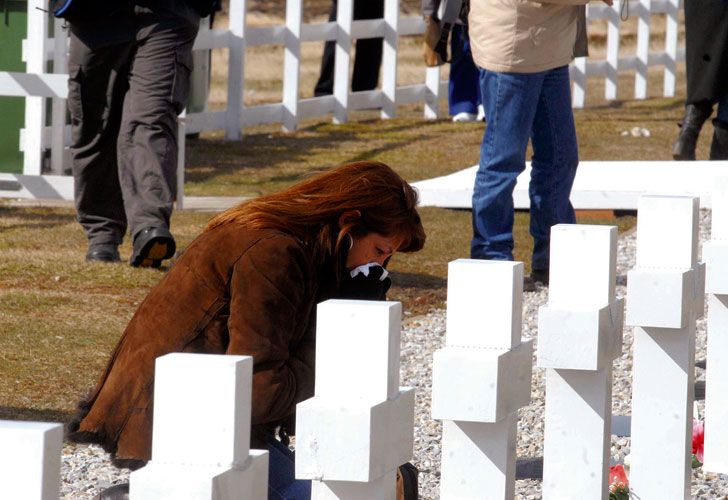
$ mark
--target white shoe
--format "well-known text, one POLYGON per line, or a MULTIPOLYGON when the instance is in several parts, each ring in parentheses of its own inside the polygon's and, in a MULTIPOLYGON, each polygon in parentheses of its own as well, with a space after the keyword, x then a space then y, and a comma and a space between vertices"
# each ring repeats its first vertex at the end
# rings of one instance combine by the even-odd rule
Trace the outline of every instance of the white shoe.
POLYGON ((477 121, 477 115, 472 113, 464 112, 460 112, 453 116, 452 121, 455 122, 472 122, 477 121))
POLYGON ((477 121, 484 121, 485 119, 485 113, 484 106, 481 104, 479 104, 477 110, 477 121))

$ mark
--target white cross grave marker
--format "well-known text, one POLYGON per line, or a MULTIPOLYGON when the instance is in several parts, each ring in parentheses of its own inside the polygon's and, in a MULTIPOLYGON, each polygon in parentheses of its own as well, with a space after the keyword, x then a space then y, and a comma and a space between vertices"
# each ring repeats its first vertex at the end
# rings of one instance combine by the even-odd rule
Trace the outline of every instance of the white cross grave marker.
POLYGON ((539 313, 538 367, 546 368, 546 390, 543 495, 544 499, 575 498, 608 499, 608 481, 610 443, 612 363, 621 353, 624 301, 615 299, 617 228, 612 226, 556 225, 551 230, 550 284, 548 305, 541 307, 539 313))
POLYGON ((446 338, 446 347, 435 352, 433 361, 432 418, 443 420, 442 463, 440 499, 482 499, 487 494, 487 498, 513 498, 515 486, 516 438, 517 409, 529 403, 532 366, 532 340, 521 339, 522 311, 523 264, 518 262, 491 261, 461 259, 449 263, 446 338))
POLYGON ((297 405, 296 442, 296 479, 312 479, 312 500, 395 500, 396 468, 411 459, 413 451, 414 389, 399 386, 401 319, 401 304, 397 302, 330 300, 318 305, 317 319, 315 396, 297 405))
POLYGON ((654 196, 641 196, 638 203, 636 267, 628 273, 626 322, 634 328, 632 424, 630 488, 638 498, 690 498, 691 462, 691 441, 694 393, 694 370, 696 319, 703 314, 705 266, 698 262, 698 198, 685 196, 654 196))
POLYGON ((253 359, 247 356, 174 353, 157 358, 155 369, 153 437, 152 459, 147 466, 130 474, 130 500, 180 500, 266 500, 268 487, 268 451, 250 450, 251 397, 253 359))

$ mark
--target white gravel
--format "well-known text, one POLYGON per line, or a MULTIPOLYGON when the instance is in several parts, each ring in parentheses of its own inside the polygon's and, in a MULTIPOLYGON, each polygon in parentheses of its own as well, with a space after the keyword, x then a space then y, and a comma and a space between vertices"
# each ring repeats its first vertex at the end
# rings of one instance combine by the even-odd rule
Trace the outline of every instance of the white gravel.
MULTIPOLYGON (((420 496, 424 499, 437 499, 439 486, 441 424, 430 418, 431 369, 433 352, 444 345, 445 327, 444 310, 434 310, 427 315, 406 319, 402 342, 401 384, 416 387, 415 455, 414 463, 420 469, 420 496)), ((69 444, 63 448, 62 475, 62 499, 90 499, 99 491, 113 484, 128 480, 128 472, 111 466, 105 453, 95 446, 69 444)), ((532 387, 532 403, 519 412, 518 439, 518 456, 541 456, 543 452, 544 370, 534 368, 532 387)), ((623 354, 614 364, 613 414, 629 414, 631 398, 632 328, 625 328, 623 354)), ((728 475, 705 474, 699 469, 693 472, 692 492, 693 498, 703 499, 728 498, 728 475)), ((635 264, 635 232, 619 237, 617 272, 618 276, 617 296, 624 297, 626 292, 626 274, 635 264)), ((537 309, 547 302, 547 289, 541 287, 538 291, 524 294, 523 337, 537 339, 537 309)), ((516 485, 516 499, 541 499, 541 485, 539 481, 519 480, 516 485)), ((612 438, 612 460, 621 461, 629 452, 630 438, 612 438)), ((706 330, 704 318, 698 321, 696 352, 696 359, 705 359, 706 330)), ((709 236, 710 211, 701 211, 701 242, 709 236)), ((697 379, 704 379, 703 370, 697 370, 697 379)), ((703 402, 698 405, 702 418, 703 402)))

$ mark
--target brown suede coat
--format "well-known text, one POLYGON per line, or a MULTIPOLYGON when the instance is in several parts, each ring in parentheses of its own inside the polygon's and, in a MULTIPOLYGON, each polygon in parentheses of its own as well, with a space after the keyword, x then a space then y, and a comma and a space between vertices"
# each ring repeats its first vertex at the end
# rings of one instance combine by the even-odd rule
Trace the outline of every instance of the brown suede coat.
POLYGON ((171 352, 185 352, 246 355, 254 356, 252 404, 253 440, 293 414, 297 403, 314 395, 315 304, 328 298, 321 277, 333 278, 334 269, 315 269, 307 246, 293 237, 273 230, 248 230, 233 224, 227 224, 202 234, 194 241, 142 303, 123 334, 95 390, 80 409, 79 420, 69 426, 71 440, 100 443, 118 460, 150 460, 152 429, 152 406, 155 358, 171 352))

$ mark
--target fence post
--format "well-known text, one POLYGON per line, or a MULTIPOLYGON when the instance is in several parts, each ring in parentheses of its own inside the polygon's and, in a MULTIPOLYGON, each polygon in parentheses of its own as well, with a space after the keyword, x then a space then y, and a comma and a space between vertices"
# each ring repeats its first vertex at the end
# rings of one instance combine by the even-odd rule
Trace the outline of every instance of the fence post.
POLYGON ((666 18, 666 26, 665 51, 667 58, 665 62, 664 77, 664 88, 663 93, 664 97, 674 97, 676 85, 677 58, 678 42, 678 24, 680 0, 668 0, 668 8, 666 18))
POLYGON ((283 129, 287 132, 292 132, 297 128, 299 112, 299 96, 301 53, 301 37, 303 0, 286 0, 286 28, 284 62, 283 101, 283 129))
POLYGON ((708 340, 707 349, 705 417, 704 469, 713 472, 728 473, 728 430, 725 424, 728 419, 728 177, 717 178, 712 198, 712 223, 711 240, 703 245, 703 255, 706 266, 706 291, 709 300, 707 323, 708 340))
MULTIPOLYGON (((25 117, 23 141, 24 162, 23 171, 24 175, 41 175, 43 158, 43 138, 45 127, 46 105, 46 97, 25 97, 25 117)), ((45 73, 46 57, 46 41, 48 37, 48 24, 47 1, 41 0, 29 0, 27 4, 28 26, 33 28, 28 30, 25 48, 23 56, 26 63, 26 73, 33 73, 40 74, 45 73)))
POLYGON ((627 323, 634 327, 633 362, 631 469, 630 486, 637 498, 690 498, 692 418, 693 414, 696 319, 703 313, 705 265, 698 263, 698 197, 678 196, 641 196, 638 203, 636 267, 628 273, 627 298, 627 323))
POLYGON ((440 81, 441 69, 440 65, 435 67, 428 67, 426 70, 425 95, 424 99, 425 103, 424 114, 425 119, 437 119, 440 115, 440 81))
POLYGON ((245 31, 247 7, 247 0, 230 0, 229 25, 229 53, 226 122, 226 139, 231 140, 240 140, 241 134, 243 105, 244 85, 245 31))
POLYGON ((312 499, 372 500, 395 500, 396 468, 410 459, 413 453, 414 389, 399 387, 401 316, 401 304, 397 302, 329 300, 318 305, 316 335, 316 371, 315 396, 297 405, 296 479, 312 479, 312 499))
POLYGON ((606 59, 607 65, 606 69, 605 90, 605 100, 615 100, 617 96, 619 61, 620 23, 620 7, 621 1, 616 1, 613 5, 606 8, 608 28, 607 39, 607 52, 606 59))
POLYGON ((608 472, 610 460, 612 362, 621 352, 624 301, 615 299, 617 242, 617 228, 613 226, 564 225, 554 226, 551 231, 551 248, 549 302, 539 310, 539 327, 538 366, 546 369, 546 389, 543 499, 572 498, 606 499, 608 495, 608 472))
POLYGON ((638 22, 637 45, 636 58, 637 56, 637 65, 635 77, 635 99, 645 99, 647 95, 650 39, 651 1, 652 0, 639 0, 638 7, 638 22))
POLYGON ((268 451, 250 450, 252 374, 253 359, 247 356, 174 353, 157 358, 155 367, 152 459, 147 466, 130 474, 130 500, 183 498, 191 500, 222 500, 246 492, 241 498, 252 500, 263 500, 267 498, 268 482, 268 451))
MULTIPOLYGON (((63 175, 64 160, 66 117, 66 99, 54 98, 52 101, 52 126, 51 163, 51 172, 56 175, 63 175)), ((55 19, 54 24, 54 42, 53 73, 58 74, 63 74, 68 72, 67 45, 68 39, 67 33, 63 26, 65 22, 61 19, 55 19)))
POLYGON ((349 103, 350 71, 352 40, 351 36, 353 16, 353 4, 354 0, 340 0, 337 4, 337 34, 335 52, 334 85, 334 123, 339 124, 348 122, 349 103))
POLYGON ((8 499, 43 500, 57 500, 59 496, 61 453, 63 434, 63 425, 55 423, 0 421, 0 497, 8 499))
POLYGON ((383 78, 382 87, 382 107, 381 116, 385 119, 394 118, 396 114, 397 70, 398 35, 399 19, 399 0, 385 0, 384 25, 384 37, 382 66, 383 70, 382 74, 383 78))
POLYGON ((532 340, 521 339, 522 311, 523 263, 461 259, 449 263, 446 331, 446 347, 435 352, 433 360, 432 417, 443 421, 440 498, 513 498, 515 487, 516 437, 517 409, 529 404, 532 367, 532 340))

